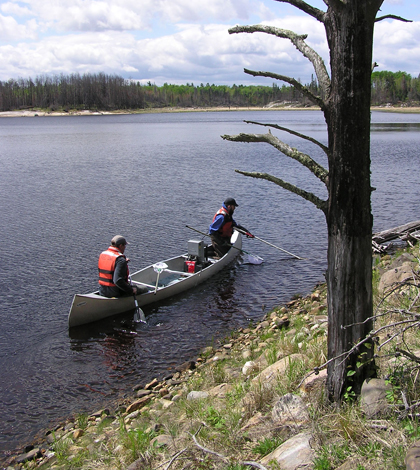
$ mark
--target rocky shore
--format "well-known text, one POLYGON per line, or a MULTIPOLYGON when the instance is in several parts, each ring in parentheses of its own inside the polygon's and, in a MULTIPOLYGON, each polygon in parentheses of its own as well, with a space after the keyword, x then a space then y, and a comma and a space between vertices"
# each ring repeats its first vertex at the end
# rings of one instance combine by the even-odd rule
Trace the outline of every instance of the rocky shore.
POLYGON ((259 323, 233 333, 217 346, 206 348, 196 360, 180 365, 174 374, 148 383, 141 383, 132 390, 132 398, 120 403, 113 409, 103 409, 89 415, 79 415, 46 432, 42 441, 28 447, 19 455, 11 456, 6 463, 7 469, 34 468, 63 470, 77 468, 144 470, 149 469, 218 469, 241 470, 248 468, 294 470, 300 469, 327 470, 420 469, 420 433, 417 418, 418 397, 420 387, 417 383, 420 343, 417 321, 420 310, 419 245, 391 255, 376 255, 373 274, 375 279, 378 377, 364 384, 361 396, 356 398, 349 389, 342 407, 338 409, 326 402, 324 394, 327 330, 328 326, 326 286, 319 284, 307 298, 297 298, 273 310, 259 323), (404 333, 398 336, 398 325, 405 324, 404 333), (413 329, 406 328, 409 321, 413 322, 413 329))
MULTIPOLYGON (((93 110, 82 110, 56 111, 41 109, 31 109, 4 111, 0 112, 0 117, 34 117, 57 116, 83 116, 104 115, 127 114, 162 113, 204 112, 251 111, 274 111, 319 110, 317 106, 304 107, 291 105, 277 106, 267 106, 263 107, 243 107, 229 106, 207 107, 191 107, 187 108, 177 107, 153 108, 126 110, 105 111, 93 110)), ((403 113, 420 113, 420 107, 409 107, 400 105, 398 106, 385 105, 378 107, 371 107, 372 111, 394 112, 403 113)))

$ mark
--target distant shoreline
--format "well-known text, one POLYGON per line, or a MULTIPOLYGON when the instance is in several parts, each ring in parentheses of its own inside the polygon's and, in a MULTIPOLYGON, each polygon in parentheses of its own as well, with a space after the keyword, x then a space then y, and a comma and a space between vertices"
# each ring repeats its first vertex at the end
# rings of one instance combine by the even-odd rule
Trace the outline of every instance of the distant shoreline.
MULTIPOLYGON (((237 107, 231 106, 229 107, 197 107, 191 108, 175 107, 153 108, 130 110, 102 111, 82 110, 65 112, 63 111, 48 111, 32 109, 33 110, 17 110, 0 112, 0 117, 33 117, 56 116, 78 116, 119 115, 142 114, 165 113, 207 112, 226 112, 249 111, 320 111, 319 107, 294 107, 290 106, 278 107, 237 107)), ((384 107, 372 107, 371 111, 404 113, 409 114, 420 113, 420 107, 395 107, 388 106, 384 107)))

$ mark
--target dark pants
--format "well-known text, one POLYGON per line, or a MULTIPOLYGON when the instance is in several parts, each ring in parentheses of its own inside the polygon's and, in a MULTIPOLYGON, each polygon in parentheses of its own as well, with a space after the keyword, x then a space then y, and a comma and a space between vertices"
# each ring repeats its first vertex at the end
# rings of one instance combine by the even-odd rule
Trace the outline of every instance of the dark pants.
POLYGON ((229 238, 223 237, 218 234, 212 234, 211 237, 212 244, 216 253, 220 258, 224 256, 230 249, 231 248, 230 237, 229 238))

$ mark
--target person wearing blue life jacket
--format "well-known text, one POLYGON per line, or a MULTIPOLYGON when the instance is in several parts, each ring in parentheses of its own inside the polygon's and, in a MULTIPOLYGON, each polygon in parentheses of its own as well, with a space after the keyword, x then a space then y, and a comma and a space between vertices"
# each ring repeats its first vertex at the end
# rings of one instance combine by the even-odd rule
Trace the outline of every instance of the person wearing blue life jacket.
POLYGON ((213 218, 213 220, 209 227, 209 231, 213 247, 217 257, 220 258, 226 254, 232 246, 230 242, 234 227, 246 232, 247 237, 254 238, 254 236, 244 227, 236 223, 236 222, 233 218, 233 213, 238 205, 234 198, 229 197, 224 201, 223 205, 216 213, 213 218))

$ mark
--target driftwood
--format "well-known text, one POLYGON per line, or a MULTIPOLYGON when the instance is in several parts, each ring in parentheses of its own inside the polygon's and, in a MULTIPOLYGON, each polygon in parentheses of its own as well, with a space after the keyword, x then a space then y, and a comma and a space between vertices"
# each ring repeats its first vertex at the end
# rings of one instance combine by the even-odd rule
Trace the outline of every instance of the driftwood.
POLYGON ((416 220, 418 221, 411 222, 404 225, 400 226, 377 233, 373 235, 372 239, 377 243, 382 243, 393 240, 398 238, 403 239, 409 235, 413 236, 418 239, 420 239, 420 234, 415 232, 420 232, 420 220, 416 220))
POLYGON ((416 241, 420 240, 420 219, 397 227, 373 234, 372 239, 372 248, 374 252, 379 253, 385 253, 390 246, 384 246, 381 244, 394 240, 399 239, 405 241, 416 241))

